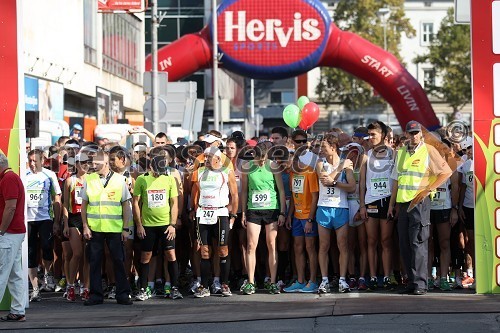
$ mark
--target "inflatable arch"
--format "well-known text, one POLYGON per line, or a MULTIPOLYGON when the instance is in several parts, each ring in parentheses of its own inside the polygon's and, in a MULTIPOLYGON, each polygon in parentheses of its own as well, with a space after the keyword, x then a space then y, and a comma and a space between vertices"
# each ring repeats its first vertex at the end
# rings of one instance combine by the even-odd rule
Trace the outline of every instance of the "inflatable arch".
MULTIPOLYGON (((353 33, 340 30, 331 20, 328 12, 319 0, 226 0, 217 9, 218 53, 222 54, 222 67, 245 77, 274 80, 297 76, 319 66, 335 67, 350 73, 367 82, 392 106, 402 127, 410 120, 417 120, 431 131, 440 126, 439 122, 424 91, 420 85, 393 55, 353 33)), ((186 35, 158 51, 158 70, 169 72, 169 81, 176 81, 197 71, 211 67, 213 58, 212 39, 212 25, 211 22, 198 33, 186 35)), ((146 70, 151 70, 151 56, 146 57, 146 70)))

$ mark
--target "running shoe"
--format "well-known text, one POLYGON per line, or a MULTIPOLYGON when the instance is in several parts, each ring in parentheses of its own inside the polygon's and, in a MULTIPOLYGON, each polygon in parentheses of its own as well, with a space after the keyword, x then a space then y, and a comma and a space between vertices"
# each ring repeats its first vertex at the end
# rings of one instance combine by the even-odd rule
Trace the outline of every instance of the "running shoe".
POLYGON ((244 279, 240 287, 240 292, 243 292, 243 290, 246 284, 248 284, 248 279, 244 279))
POLYGON ((107 280, 104 278, 102 278, 101 282, 102 286, 102 290, 106 291, 104 295, 104 297, 107 297, 108 287, 107 280))
MULTIPOLYGON (((383 280, 383 287, 387 290, 395 290, 397 287, 397 283, 395 283, 392 282, 390 277, 384 277, 383 280)), ((395 282, 395 278, 394 281, 395 282)))
POLYGON ((148 296, 148 291, 147 293, 149 286, 145 291, 142 287, 141 290, 140 289, 139 293, 135 298, 136 301, 144 301, 148 299, 149 299, 150 294, 150 290, 149 289, 149 294, 148 296))
POLYGON ((58 282, 55 288, 55 292, 60 292, 66 289, 66 278, 64 277, 62 277, 58 282))
POLYGON ((264 282, 264 288, 265 290, 269 290, 270 287, 272 283, 271 282, 270 277, 269 279, 265 279, 264 282))
POLYGON ((371 277, 369 281, 368 282, 367 286, 369 291, 375 291, 378 287, 378 281, 376 277, 371 277))
POLYGON ((74 286, 69 286, 67 293, 67 297, 66 298, 67 300, 72 302, 76 301, 76 297, 75 290, 74 286))
POLYGON ((463 288, 470 288, 470 286, 474 283, 474 279, 471 277, 468 276, 462 279, 462 284, 463 288))
POLYGON ((364 291, 368 289, 367 284, 366 286, 366 282, 364 278, 360 278, 358 281, 358 290, 360 291, 364 291))
POLYGON ((166 285, 165 283, 164 288, 164 289, 163 293, 165 298, 169 298, 171 295, 172 289, 171 285, 166 285))
POLYGON ((448 278, 442 277, 440 280, 439 289, 441 289, 443 291, 451 291, 452 289, 447 279, 448 278))
POLYGON ((350 278, 348 282, 349 288, 352 290, 356 290, 358 286, 358 284, 355 278, 350 278))
POLYGON ((214 281, 211 286, 211 293, 214 294, 221 294, 222 290, 222 287, 219 281, 214 281))
POLYGON ((30 295, 29 301, 32 302, 39 302, 41 301, 40 290, 38 289, 33 289, 33 290, 30 295))
POLYGON ((55 285, 54 281, 52 276, 48 274, 44 274, 42 284, 39 290, 42 291, 50 292, 54 291, 55 285))
POLYGON ((284 288, 284 292, 289 293, 301 292, 302 289, 306 287, 306 283, 305 282, 303 283, 298 282, 298 280, 297 280, 290 286, 286 288, 284 288))
POLYGON ((459 276, 457 276, 455 280, 455 283, 453 284, 453 288, 459 288, 459 289, 463 288, 463 283, 462 285, 463 278, 459 276))
POLYGON ((193 280, 190 286, 190 289, 189 290, 191 294, 194 294, 200 286, 200 282, 199 281, 195 279, 196 280, 193 280))
POLYGON ((433 278, 428 278, 428 290, 433 290, 434 288, 434 282, 435 282, 433 278))
POLYGON ((65 290, 62 297, 65 299, 66 297, 67 299, 68 290, 68 286, 66 286, 65 290))
POLYGON ((221 287, 221 292, 222 296, 227 297, 232 295, 230 288, 227 284, 223 283, 221 287))
POLYGON ((339 281, 339 292, 344 293, 349 292, 350 290, 349 284, 344 280, 342 279, 340 280, 339 281))
POLYGON ((254 284, 247 282, 242 286, 241 290, 242 294, 246 295, 250 295, 255 293, 255 289, 256 289, 254 284))
POLYGON ((280 280, 276 283, 281 292, 284 292, 285 284, 282 280, 280 280))
POLYGON ((474 291, 476 288, 476 282, 474 279, 474 281, 469 287, 469 289, 473 289, 474 291))
POLYGON ((301 290, 300 291, 300 292, 305 293, 317 293, 318 289, 318 284, 312 281, 309 281, 307 285, 301 290))
POLYGON ((109 299, 115 299, 116 297, 116 286, 113 285, 110 290, 107 297, 109 299))
POLYGON ((271 294, 280 294, 280 290, 278 286, 277 287, 276 283, 271 283, 267 289, 270 295, 271 294))
POLYGON ((194 292, 194 297, 197 298, 209 297, 210 295, 210 290, 200 285, 196 290, 195 294, 194 292))
POLYGON ((87 288, 81 288, 82 292, 80 294, 82 300, 85 301, 89 300, 90 296, 89 289, 87 288))
POLYGON ((399 284, 397 279, 396 278, 394 273, 392 273, 389 278, 390 279, 390 283, 393 289, 397 289, 397 288, 399 284))
POLYGON ((183 295, 182 294, 177 287, 172 287, 171 290, 170 296, 173 300, 178 299, 183 299, 183 295))
POLYGON ((328 280, 322 280, 322 281, 319 287, 318 288, 318 293, 321 294, 326 293, 330 293, 330 285, 328 280))

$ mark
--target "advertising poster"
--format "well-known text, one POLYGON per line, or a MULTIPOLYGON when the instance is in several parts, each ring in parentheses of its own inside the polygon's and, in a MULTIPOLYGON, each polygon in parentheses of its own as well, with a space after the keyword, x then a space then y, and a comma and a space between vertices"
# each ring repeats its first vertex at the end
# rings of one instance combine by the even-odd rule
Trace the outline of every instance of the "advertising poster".
POLYGON ((27 76, 24 77, 25 93, 25 110, 28 111, 37 111, 39 110, 38 89, 38 79, 33 77, 27 76))
POLYGON ((64 89, 63 84, 57 82, 40 79, 38 79, 38 99, 40 116, 40 120, 64 120, 64 89))
POLYGON ((96 97, 97 119, 97 124, 118 124, 118 119, 124 119, 123 99, 123 95, 115 93, 100 87, 96 87, 96 97))

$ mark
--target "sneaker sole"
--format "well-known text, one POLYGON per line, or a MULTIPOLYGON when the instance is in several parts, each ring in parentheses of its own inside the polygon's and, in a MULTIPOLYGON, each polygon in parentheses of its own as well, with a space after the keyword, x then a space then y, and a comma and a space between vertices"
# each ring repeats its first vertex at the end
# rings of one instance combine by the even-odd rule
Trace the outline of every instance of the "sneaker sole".
POLYGON ((298 293, 303 292, 302 289, 298 289, 294 290, 284 290, 285 293, 298 293))
POLYGON ((317 293, 318 291, 318 289, 314 289, 316 290, 302 290, 299 292, 304 293, 317 293))

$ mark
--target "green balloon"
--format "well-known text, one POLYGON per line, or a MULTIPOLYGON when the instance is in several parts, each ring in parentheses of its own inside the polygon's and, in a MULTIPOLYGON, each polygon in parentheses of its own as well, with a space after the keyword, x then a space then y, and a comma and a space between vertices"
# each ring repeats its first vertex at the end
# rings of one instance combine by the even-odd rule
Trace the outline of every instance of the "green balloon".
POLYGON ((298 106, 294 104, 289 104, 291 105, 286 106, 284 110, 283 111, 283 118, 285 122, 288 126, 292 128, 296 128, 299 124, 301 120, 300 111, 299 107, 298 106))
POLYGON ((301 96, 297 101, 297 104, 300 110, 302 110, 305 105, 310 102, 309 98, 305 96, 301 96))

